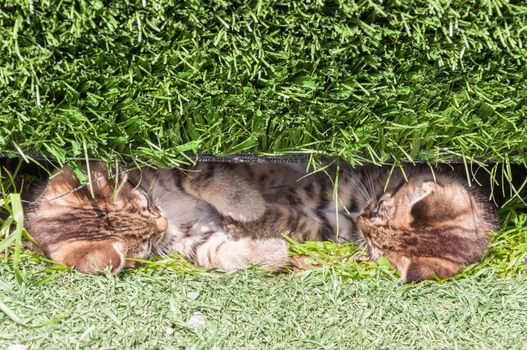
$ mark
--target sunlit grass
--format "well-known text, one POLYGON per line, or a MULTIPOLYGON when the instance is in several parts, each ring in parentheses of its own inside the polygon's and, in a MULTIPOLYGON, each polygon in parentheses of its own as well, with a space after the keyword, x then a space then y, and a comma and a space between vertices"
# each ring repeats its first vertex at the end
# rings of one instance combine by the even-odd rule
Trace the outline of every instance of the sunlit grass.
POLYGON ((352 163, 424 160, 434 162, 455 158, 505 162, 526 160, 524 149, 527 142, 527 91, 525 87, 527 4, 504 1, 477 2, 412 0, 395 2, 291 1, 164 1, 158 0, 103 2, 5 0, 0 11, 0 102, 0 152, 26 159, 45 156, 62 163, 71 158, 84 159, 87 154, 110 162, 124 157, 172 166, 185 157, 184 151, 221 155, 246 152, 273 154, 297 152, 340 157, 352 163))

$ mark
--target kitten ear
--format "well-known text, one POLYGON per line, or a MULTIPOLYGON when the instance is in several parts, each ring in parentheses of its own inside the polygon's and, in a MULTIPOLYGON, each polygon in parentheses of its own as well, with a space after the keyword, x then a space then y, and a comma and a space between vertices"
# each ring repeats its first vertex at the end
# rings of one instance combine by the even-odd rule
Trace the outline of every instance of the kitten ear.
POLYGON ((430 218, 432 213, 434 210, 433 205, 427 199, 430 195, 436 191, 439 185, 432 181, 428 181, 423 183, 417 188, 416 188, 410 203, 411 203, 411 214, 414 219, 413 224, 417 224, 422 222, 426 222, 430 218))
POLYGON ((55 184, 65 186, 66 188, 73 189, 81 185, 80 181, 71 167, 66 166, 59 171, 54 173, 50 178, 50 184, 55 184))
POLYGON ((121 196, 123 189, 127 183, 128 179, 128 175, 126 174, 125 174, 121 176, 120 175, 116 182, 117 187, 116 187, 112 197, 114 201, 117 200, 121 199, 121 196))
POLYGON ((398 263, 397 269, 399 270, 401 277, 402 283, 417 282, 427 280, 434 280, 438 278, 445 279, 453 276, 461 270, 461 266, 450 261, 442 259, 430 257, 409 257, 403 256, 398 263))
POLYGON ((88 167, 84 165, 75 170, 71 166, 66 166, 51 176, 46 191, 48 197, 55 198, 59 196, 64 197, 63 201, 74 201, 77 196, 101 199, 111 198, 114 186, 107 178, 107 172, 104 164, 95 163, 91 164, 88 173, 88 167), (86 182, 84 187, 78 176, 83 177, 86 182))
POLYGON ((50 256, 52 259, 64 264, 75 268, 81 272, 89 274, 96 274, 108 269, 114 274, 117 274, 121 271, 125 264, 124 248, 122 244, 116 241, 109 240, 101 242, 94 242, 86 241, 73 243, 57 251, 51 253, 50 256))
POLYGON ((437 189, 438 185, 438 184, 432 181, 426 181, 419 185, 415 190, 412 197, 411 202, 412 205, 417 203, 421 201, 432 193, 437 189))

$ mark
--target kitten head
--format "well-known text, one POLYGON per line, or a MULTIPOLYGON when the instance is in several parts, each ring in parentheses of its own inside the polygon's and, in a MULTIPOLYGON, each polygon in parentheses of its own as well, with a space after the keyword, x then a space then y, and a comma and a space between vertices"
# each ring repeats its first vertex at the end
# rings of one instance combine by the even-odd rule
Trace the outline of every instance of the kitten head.
POLYGON ((93 273, 109 268, 116 274, 124 267, 131 267, 136 264, 132 261, 126 261, 126 258, 145 258, 149 256, 153 247, 162 239, 168 225, 167 220, 151 201, 144 191, 131 185, 123 175, 116 181, 108 178, 108 172, 103 165, 95 163, 90 166, 91 183, 86 186, 81 185, 71 168, 67 167, 52 176, 41 194, 27 211, 26 220, 28 231, 49 258, 65 265, 73 266, 82 272, 93 273))
POLYGON ((461 180, 438 174, 436 182, 430 173, 411 176, 408 182, 401 180, 400 184, 371 202, 358 217, 357 224, 361 236, 367 246, 372 258, 377 259, 382 255, 386 256, 399 271, 403 282, 418 281, 429 279, 453 277, 466 265, 475 262, 484 255, 488 246, 490 232, 497 229, 497 218, 494 210, 488 202, 484 200, 480 194, 466 187, 461 180))

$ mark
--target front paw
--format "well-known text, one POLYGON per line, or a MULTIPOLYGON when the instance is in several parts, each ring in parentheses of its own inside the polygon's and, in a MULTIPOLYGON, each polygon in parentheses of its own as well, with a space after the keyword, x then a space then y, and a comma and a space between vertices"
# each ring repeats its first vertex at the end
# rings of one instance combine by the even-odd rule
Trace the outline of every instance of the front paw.
POLYGON ((243 195, 233 190, 230 198, 226 201, 220 201, 218 200, 213 204, 222 215, 229 217, 238 222, 252 222, 261 218, 266 213, 266 204, 262 197, 256 191, 250 195, 245 194, 243 195))

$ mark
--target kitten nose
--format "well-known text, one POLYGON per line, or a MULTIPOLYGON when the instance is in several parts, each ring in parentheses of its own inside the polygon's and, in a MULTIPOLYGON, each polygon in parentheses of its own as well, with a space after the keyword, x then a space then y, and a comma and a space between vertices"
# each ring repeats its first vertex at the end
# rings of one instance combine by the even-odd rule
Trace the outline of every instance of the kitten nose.
POLYGON ((162 216, 155 220, 156 226, 159 231, 163 231, 167 230, 168 226, 168 220, 163 216, 162 216))

